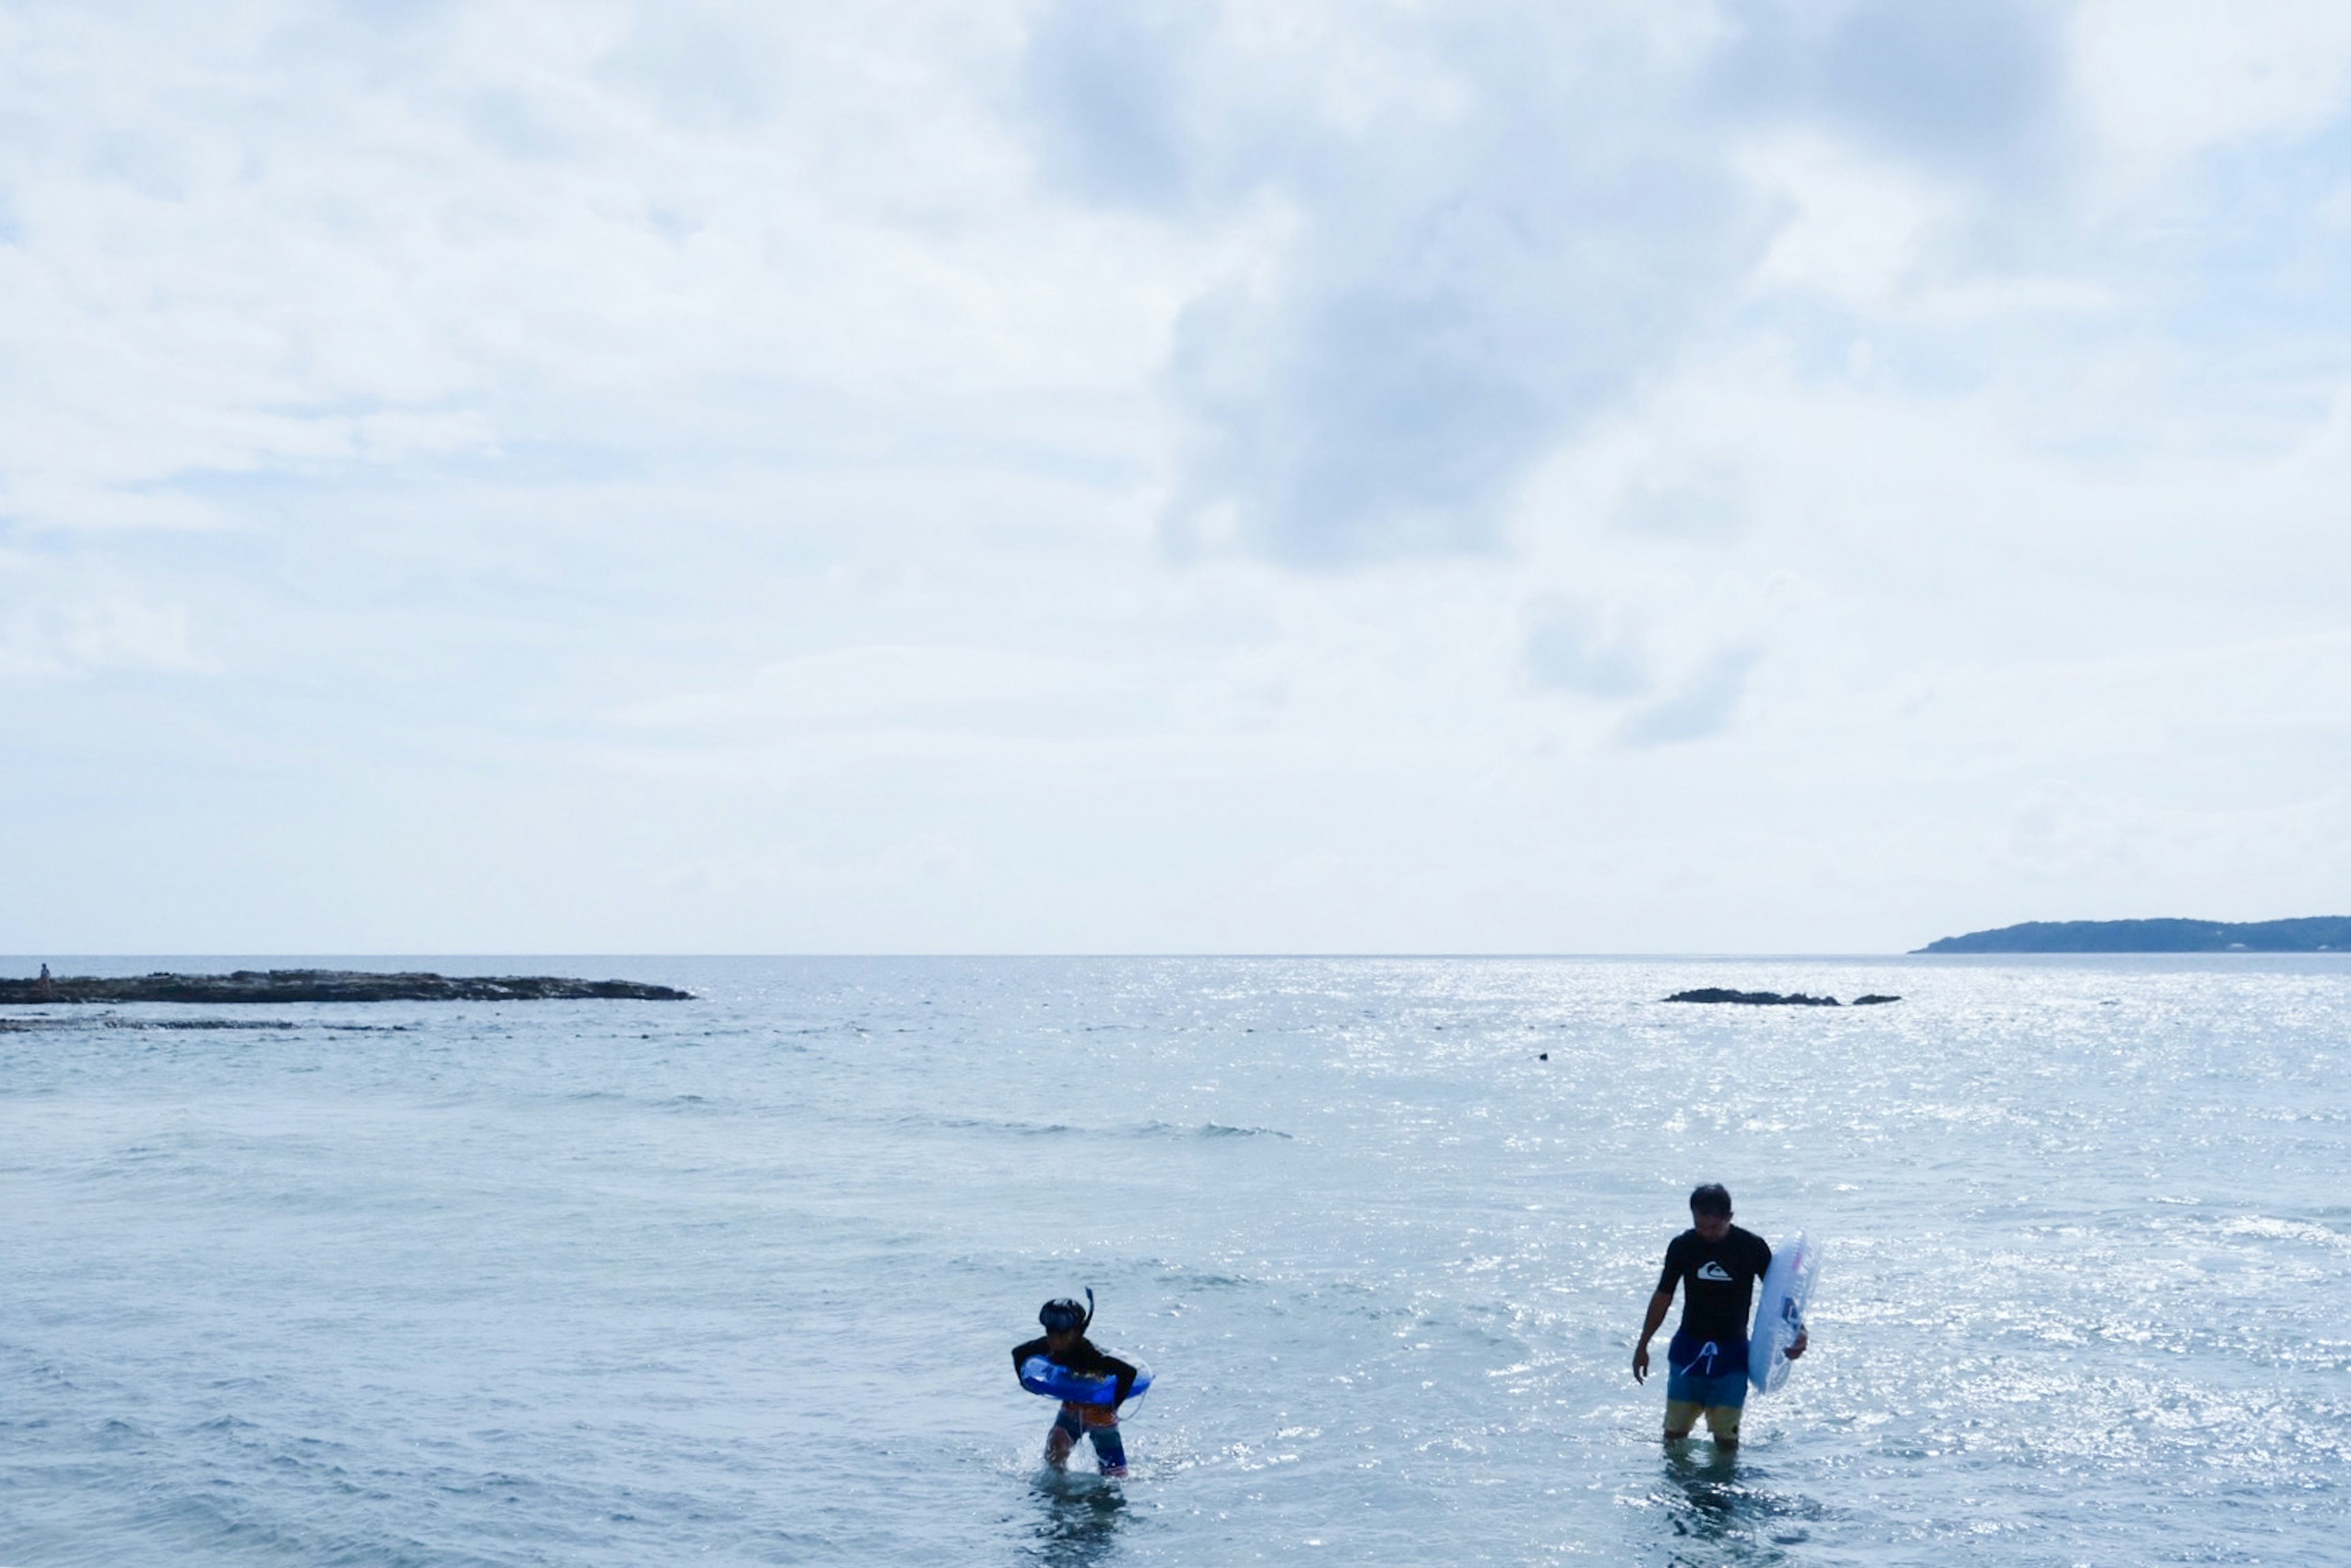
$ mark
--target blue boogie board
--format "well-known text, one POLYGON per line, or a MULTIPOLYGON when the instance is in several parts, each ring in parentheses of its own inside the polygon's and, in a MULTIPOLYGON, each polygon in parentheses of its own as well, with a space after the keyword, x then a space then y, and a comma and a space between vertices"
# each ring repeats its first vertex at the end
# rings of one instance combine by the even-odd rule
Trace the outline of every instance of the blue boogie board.
POLYGON ((1748 1375, 1752 1386, 1759 1392, 1774 1392, 1783 1385, 1792 1365, 1784 1352, 1804 1329, 1804 1315, 1822 1261, 1823 1245, 1799 1231, 1776 1250, 1763 1280, 1750 1345, 1748 1375))
MULTIPOLYGON (((1114 1403, 1117 1380, 1113 1375, 1082 1375, 1053 1363, 1042 1355, 1029 1357, 1019 1368, 1019 1378, 1021 1386, 1031 1393, 1079 1405, 1109 1406, 1114 1403)), ((1137 1375, 1129 1392, 1129 1400, 1140 1397, 1149 1388, 1153 1375, 1148 1367, 1130 1357, 1121 1356, 1136 1366, 1137 1375)))

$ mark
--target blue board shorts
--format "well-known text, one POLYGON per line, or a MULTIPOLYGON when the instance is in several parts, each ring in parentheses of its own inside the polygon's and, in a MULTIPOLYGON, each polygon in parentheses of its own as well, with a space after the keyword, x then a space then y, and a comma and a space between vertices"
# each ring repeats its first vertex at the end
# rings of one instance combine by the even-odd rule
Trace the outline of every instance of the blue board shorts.
POLYGON ((1667 1399, 1671 1403, 1734 1409, 1742 1407, 1748 1390, 1749 1346, 1743 1339, 1729 1342, 1700 1341, 1684 1330, 1677 1332, 1667 1352, 1668 1369, 1667 1399))
POLYGON ((1666 1393, 1669 1402, 1715 1407, 1742 1408, 1750 1385, 1745 1369, 1711 1375, 1701 1375, 1694 1368, 1670 1368, 1666 1393))

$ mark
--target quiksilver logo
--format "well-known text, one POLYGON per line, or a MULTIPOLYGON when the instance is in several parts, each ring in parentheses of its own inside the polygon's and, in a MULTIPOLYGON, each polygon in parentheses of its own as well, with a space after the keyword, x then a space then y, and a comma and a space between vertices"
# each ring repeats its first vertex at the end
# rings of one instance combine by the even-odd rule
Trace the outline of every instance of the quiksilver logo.
POLYGON ((1733 1282, 1732 1278, 1719 1262, 1711 1260, 1705 1263, 1697 1270, 1696 1278, 1710 1281, 1733 1282))

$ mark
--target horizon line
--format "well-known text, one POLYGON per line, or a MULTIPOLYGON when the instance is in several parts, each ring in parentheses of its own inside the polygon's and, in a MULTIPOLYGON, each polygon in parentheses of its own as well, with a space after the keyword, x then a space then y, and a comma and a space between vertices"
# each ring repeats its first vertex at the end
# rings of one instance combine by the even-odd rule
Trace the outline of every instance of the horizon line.
POLYGON ((1948 958, 2131 956, 2316 956, 2326 949, 2150 950, 2147 949, 1934 953, 1926 949, 1850 951, 1813 950, 1625 950, 1612 951, 1378 950, 857 951, 645 950, 515 949, 313 952, 125 951, 0 954, 0 964, 43 962, 203 959, 222 961, 486 959, 764 959, 1016 961, 1097 959, 1333 960, 1422 960, 1542 961, 1581 959, 1711 961, 1823 961, 1903 957, 1948 958))

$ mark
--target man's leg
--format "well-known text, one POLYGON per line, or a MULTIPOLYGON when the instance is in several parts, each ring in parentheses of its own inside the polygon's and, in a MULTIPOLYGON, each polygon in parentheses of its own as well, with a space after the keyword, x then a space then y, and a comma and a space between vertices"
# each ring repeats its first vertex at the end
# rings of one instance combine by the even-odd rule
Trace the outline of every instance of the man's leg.
POLYGON ((1698 1420, 1702 1407, 1698 1401, 1668 1397, 1667 1402, 1663 1439, 1670 1443, 1688 1437, 1698 1420))
POLYGON ((1740 1406, 1709 1405, 1704 1407, 1704 1416, 1717 1449, 1726 1451, 1736 1448, 1738 1445, 1742 1409, 1740 1406))
POLYGON ((1057 1469, 1065 1468, 1068 1458, 1080 1435, 1081 1423, 1077 1406, 1065 1401, 1061 1406, 1047 1440, 1045 1458, 1049 1465, 1057 1469))

